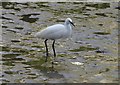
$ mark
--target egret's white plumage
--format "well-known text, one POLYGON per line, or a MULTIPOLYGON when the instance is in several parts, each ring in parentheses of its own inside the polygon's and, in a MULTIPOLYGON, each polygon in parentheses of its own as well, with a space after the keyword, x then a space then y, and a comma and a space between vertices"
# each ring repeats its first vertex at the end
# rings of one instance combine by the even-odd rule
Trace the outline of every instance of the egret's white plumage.
POLYGON ((72 29, 70 21, 71 22, 73 21, 69 18, 66 19, 64 24, 57 24, 50 26, 45 29, 41 30, 41 31, 36 33, 35 36, 39 38, 47 39, 51 39, 54 40, 62 38, 66 38, 70 37, 72 33, 72 29))
MULTIPOLYGON (((67 38, 71 36, 72 32, 72 24, 74 27, 74 25, 71 19, 69 18, 67 18, 64 23, 65 24, 57 24, 50 26, 45 29, 41 30, 41 31, 36 33, 35 36, 36 37, 40 38, 45 39, 46 52, 46 56, 48 56, 47 40, 49 39, 54 40, 53 43, 52 47, 53 47, 54 54, 54 58, 56 55, 54 47, 54 44, 56 39, 67 38)), ((47 62, 47 59, 46 60, 47 62)))
POLYGON ((50 26, 43 30, 37 33, 36 32, 36 37, 46 39, 58 39, 62 38, 66 36, 65 34, 67 34, 67 30, 66 30, 64 25, 60 24, 55 25, 51 26, 50 26))

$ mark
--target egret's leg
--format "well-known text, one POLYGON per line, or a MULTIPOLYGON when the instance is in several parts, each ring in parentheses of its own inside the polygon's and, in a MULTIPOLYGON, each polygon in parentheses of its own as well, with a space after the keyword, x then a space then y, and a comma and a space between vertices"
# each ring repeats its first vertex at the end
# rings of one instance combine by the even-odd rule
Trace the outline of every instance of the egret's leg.
POLYGON ((54 39, 52 46, 54 54, 54 57, 56 57, 56 54, 54 46, 55 41, 54 39))
POLYGON ((45 43, 46 51, 46 58, 45 62, 47 62, 48 52, 47 41, 49 39, 47 39, 43 42, 45 43))

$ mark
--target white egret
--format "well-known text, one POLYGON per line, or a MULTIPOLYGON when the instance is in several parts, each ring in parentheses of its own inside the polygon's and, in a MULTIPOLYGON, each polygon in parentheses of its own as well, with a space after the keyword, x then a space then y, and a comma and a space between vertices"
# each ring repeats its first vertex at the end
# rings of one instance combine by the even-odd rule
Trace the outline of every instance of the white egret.
POLYGON ((64 23, 65 24, 57 24, 50 26, 49 26, 45 29, 41 30, 41 31, 36 33, 35 36, 42 39, 45 39, 44 44, 45 42, 46 52, 46 60, 45 61, 47 62, 48 53, 47 40, 50 40, 48 39, 53 40, 52 48, 54 53, 54 57, 56 57, 56 52, 55 51, 54 44, 56 39, 67 38, 71 36, 72 32, 72 25, 75 26, 72 21, 72 19, 68 18, 67 18, 64 23))

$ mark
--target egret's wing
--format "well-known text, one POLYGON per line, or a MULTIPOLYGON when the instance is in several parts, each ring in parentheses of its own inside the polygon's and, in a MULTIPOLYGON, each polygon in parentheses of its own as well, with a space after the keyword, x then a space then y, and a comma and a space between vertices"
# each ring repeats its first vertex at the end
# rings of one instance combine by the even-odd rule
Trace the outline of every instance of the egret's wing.
POLYGON ((58 24, 50 26, 43 30, 37 33, 36 34, 37 37, 48 39, 57 39, 62 37, 62 35, 63 37, 66 31, 65 26, 61 24, 58 24))

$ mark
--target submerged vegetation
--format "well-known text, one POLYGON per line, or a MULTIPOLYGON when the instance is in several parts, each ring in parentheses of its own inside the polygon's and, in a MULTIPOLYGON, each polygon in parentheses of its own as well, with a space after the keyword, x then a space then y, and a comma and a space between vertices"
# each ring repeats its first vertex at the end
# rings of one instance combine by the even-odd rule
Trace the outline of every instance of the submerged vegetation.
POLYGON ((99 48, 94 48, 90 47, 80 46, 78 49, 68 50, 73 52, 86 51, 90 51, 97 50, 99 48))

